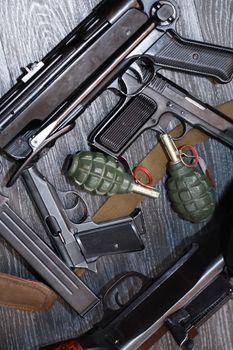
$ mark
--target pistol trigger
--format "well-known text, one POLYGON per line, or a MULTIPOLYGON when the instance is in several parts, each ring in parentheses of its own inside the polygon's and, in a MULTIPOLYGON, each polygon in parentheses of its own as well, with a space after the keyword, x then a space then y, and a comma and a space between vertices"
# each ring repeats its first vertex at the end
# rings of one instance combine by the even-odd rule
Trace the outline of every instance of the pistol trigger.
POLYGON ((124 306, 124 305, 120 300, 119 296, 119 292, 116 292, 115 297, 115 301, 116 303, 119 307, 120 308, 124 306))
POLYGON ((129 65, 131 66, 127 69, 129 70, 133 73, 135 77, 141 85, 143 83, 144 79, 143 73, 141 68, 139 64, 138 64, 136 60, 132 65, 129 65))
POLYGON ((160 117, 158 122, 155 127, 155 128, 159 133, 163 133, 164 134, 168 133, 172 130, 177 126, 179 126, 179 128, 177 130, 177 134, 172 136, 173 139, 176 140, 180 139, 186 134, 187 130, 186 124, 185 123, 177 114, 170 112, 164 112, 160 117))
POLYGON ((107 89, 109 90, 118 91, 119 91, 119 88, 118 79, 115 80, 109 85, 107 89))

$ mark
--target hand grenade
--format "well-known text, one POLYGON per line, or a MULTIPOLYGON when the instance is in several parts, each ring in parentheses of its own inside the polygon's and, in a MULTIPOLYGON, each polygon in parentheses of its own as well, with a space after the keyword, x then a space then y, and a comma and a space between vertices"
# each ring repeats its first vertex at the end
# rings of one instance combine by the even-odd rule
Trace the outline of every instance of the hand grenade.
POLYGON ((168 196, 172 204, 173 209, 185 220, 195 223, 201 222, 207 220, 213 213, 215 206, 212 190, 205 174, 202 174, 196 169, 188 167, 180 159, 179 152, 172 139, 168 134, 161 135, 161 140, 163 143, 170 159, 171 160, 168 165, 168 170, 170 177, 167 182, 167 186, 168 196))
POLYGON ((159 193, 153 189, 147 188, 143 186, 136 184, 131 174, 126 172, 122 164, 111 156, 107 156, 100 152, 83 151, 68 157, 67 165, 65 166, 67 175, 75 181, 81 187, 86 190, 99 195, 107 195, 120 194, 130 192, 134 192, 155 198, 159 197, 159 193))

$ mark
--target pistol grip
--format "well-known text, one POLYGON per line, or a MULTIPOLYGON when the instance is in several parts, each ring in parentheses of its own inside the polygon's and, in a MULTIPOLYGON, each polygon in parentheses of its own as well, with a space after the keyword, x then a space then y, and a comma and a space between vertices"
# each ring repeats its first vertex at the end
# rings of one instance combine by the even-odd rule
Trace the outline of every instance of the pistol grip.
POLYGON ((153 54, 153 59, 156 64, 162 67, 189 72, 214 78, 217 81, 221 83, 226 83, 230 81, 233 75, 233 49, 223 47, 211 44, 203 43, 198 41, 194 41, 182 38, 178 34, 171 30, 165 33, 151 49, 151 54, 153 54))
POLYGON ((110 115, 107 116, 100 125, 95 128, 89 136, 88 140, 91 145, 116 158, 123 154, 126 149, 131 145, 144 130, 150 127, 150 120, 157 109, 157 105, 155 101, 146 95, 140 94, 124 102, 119 108, 115 108, 110 115))
POLYGON ((91 221, 79 224, 79 232, 75 236, 80 243, 84 255, 87 261, 93 260, 93 257, 98 257, 106 255, 139 251, 145 248, 141 236, 144 232, 144 225, 142 213, 139 209, 135 209, 135 211, 129 216, 117 219, 107 221, 97 224, 91 221))

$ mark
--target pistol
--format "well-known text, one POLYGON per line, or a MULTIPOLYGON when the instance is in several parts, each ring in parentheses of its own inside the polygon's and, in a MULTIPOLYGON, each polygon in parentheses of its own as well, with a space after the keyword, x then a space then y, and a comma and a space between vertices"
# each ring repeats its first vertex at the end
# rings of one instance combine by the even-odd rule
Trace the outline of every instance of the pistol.
MULTIPOLYGON (((85 350, 144 350, 169 330, 177 343, 183 350, 191 350, 194 346, 193 338, 197 333, 197 328, 203 323, 219 308, 233 296, 232 286, 229 281, 232 274, 232 257, 230 265, 226 264, 223 254, 212 231, 211 236, 207 239, 192 244, 181 258, 163 274, 154 280, 137 273, 128 273, 122 276, 108 289, 103 299, 106 303, 104 316, 101 321, 85 334, 78 338, 40 348, 44 350, 66 350, 70 349, 85 350), (119 287, 128 278, 140 278, 142 285, 141 289, 132 298, 122 305, 119 293, 119 287), (109 306, 109 298, 114 300, 114 296, 116 301, 114 308, 109 306), (208 243, 211 238, 211 247, 208 243)), ((229 257, 233 255, 229 250, 229 257)))
POLYGON ((141 236, 145 231, 143 217, 140 209, 136 209, 130 216, 99 223, 95 223, 88 217, 86 204, 76 192, 72 191, 65 192, 65 197, 69 196, 70 193, 75 195, 76 202, 73 208, 68 208, 78 212, 82 210, 83 214, 78 224, 68 218, 68 211, 64 207, 56 189, 38 170, 35 166, 23 171, 22 177, 27 191, 33 202, 54 249, 59 256, 66 264, 69 268, 84 268, 97 272, 96 265, 97 259, 104 255, 137 251, 144 249, 144 245, 141 236))
POLYGON ((185 39, 180 37, 175 30, 177 21, 179 17, 179 9, 174 0, 120 0, 114 1, 106 0, 101 2, 85 20, 79 25, 49 53, 40 61, 26 67, 25 74, 19 78, 17 83, 0 101, 0 149, 11 158, 19 162, 18 170, 14 174, 8 183, 9 187, 27 166, 37 160, 37 156, 47 146, 51 146, 57 138, 73 128, 75 120, 95 98, 118 81, 120 76, 139 60, 147 66, 149 77, 144 86, 148 84, 160 68, 167 68, 209 76, 222 83, 230 82, 233 72, 233 53, 232 49, 185 39))
POLYGON ((157 135, 169 132, 173 122, 178 122, 183 126, 181 134, 175 136, 178 138, 183 137, 190 127, 199 128, 226 145, 233 147, 233 121, 222 113, 192 96, 185 90, 158 73, 151 81, 149 85, 140 88, 147 79, 142 70, 134 74, 125 73, 121 78, 121 84, 116 86, 115 89, 122 97, 116 108, 94 129, 88 137, 89 142, 91 146, 104 152, 116 158, 120 157, 139 136, 148 129, 155 131, 157 135), (138 92, 134 93, 136 86, 138 92))

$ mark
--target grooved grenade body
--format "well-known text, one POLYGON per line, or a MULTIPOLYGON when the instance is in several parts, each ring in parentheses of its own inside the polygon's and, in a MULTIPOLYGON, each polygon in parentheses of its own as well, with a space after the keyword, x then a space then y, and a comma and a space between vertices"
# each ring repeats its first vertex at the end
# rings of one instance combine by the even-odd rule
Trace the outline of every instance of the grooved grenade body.
POLYGON ((104 155, 100 152, 84 151, 69 157, 69 163, 67 169, 67 175, 74 180, 76 184, 77 184, 87 191, 101 195, 108 195, 110 196, 117 193, 119 194, 131 192, 135 192, 141 194, 154 198, 158 198, 159 193, 153 189, 148 188, 139 185, 134 182, 132 175, 126 172, 122 164, 114 159, 113 157, 104 155))
POLYGON ((173 209, 184 219, 196 223, 204 221, 210 218, 215 208, 215 203, 213 193, 208 180, 205 174, 200 172, 195 168, 187 167, 181 160, 179 152, 172 138, 167 134, 161 135, 161 140, 163 143, 171 161, 168 163, 168 170, 170 177, 167 181, 168 196, 172 204, 173 209))
POLYGON ((186 220, 196 223, 204 221, 208 219, 213 213, 215 206, 214 198, 207 179, 204 173, 202 174, 198 171, 192 168, 188 168, 181 162, 175 164, 169 163, 169 171, 170 177, 167 182, 168 196, 172 204, 173 209, 182 217, 186 220))

